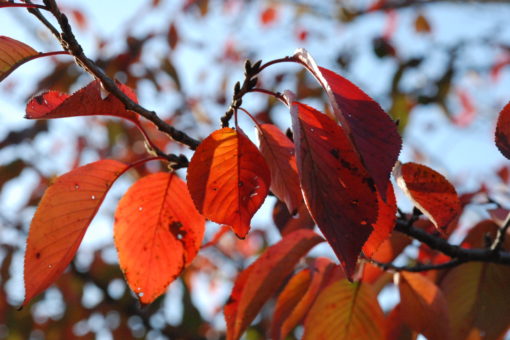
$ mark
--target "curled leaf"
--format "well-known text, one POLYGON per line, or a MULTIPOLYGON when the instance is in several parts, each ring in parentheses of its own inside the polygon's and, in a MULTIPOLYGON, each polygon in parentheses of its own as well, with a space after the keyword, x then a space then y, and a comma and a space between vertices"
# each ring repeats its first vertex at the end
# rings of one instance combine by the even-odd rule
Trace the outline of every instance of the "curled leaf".
POLYGON ((399 186, 415 205, 418 209, 430 219, 438 230, 445 232, 449 224, 457 218, 461 212, 461 208, 460 201, 453 185, 443 176, 429 167, 411 162, 402 164, 398 163, 394 171, 397 182, 399 186))
POLYGON ((25 297, 23 305, 27 304, 31 299, 50 286, 63 272, 74 256, 92 219, 98 210, 107 192, 113 183, 122 173, 128 169, 128 165, 112 160, 102 160, 77 168, 57 178, 54 184, 49 187, 44 194, 33 218, 28 236, 24 263, 25 297))
POLYGON ((188 168, 187 178, 189 191, 199 212, 209 219, 217 223, 231 226, 238 237, 244 238, 249 231, 251 218, 263 203, 268 193, 270 182, 270 172, 263 157, 257 148, 242 131, 229 128, 223 128, 214 132, 199 145, 192 158, 188 168))
POLYGON ((164 173, 156 173, 144 177, 136 182, 121 199, 115 214, 114 237, 119 256, 119 262, 130 288, 136 293, 140 301, 144 304, 149 304, 165 291, 167 287, 195 257, 200 247, 204 232, 205 220, 196 210, 184 182, 174 174, 164 173))
POLYGON ((510 101, 501 111, 499 115, 496 127, 495 135, 495 139, 496 145, 500 151, 506 158, 510 159, 510 101))

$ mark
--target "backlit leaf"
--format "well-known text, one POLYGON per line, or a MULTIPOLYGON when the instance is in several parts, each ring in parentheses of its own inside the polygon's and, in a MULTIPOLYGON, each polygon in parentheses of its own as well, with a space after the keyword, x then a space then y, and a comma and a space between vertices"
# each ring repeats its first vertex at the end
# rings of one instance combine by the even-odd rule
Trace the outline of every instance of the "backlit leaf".
POLYGON ((363 246, 363 251, 366 256, 371 257, 378 248, 389 236, 395 225, 396 219, 397 207, 396 200, 392 184, 390 182, 387 187, 386 202, 378 193, 377 197, 378 203, 378 216, 376 222, 372 225, 374 230, 370 235, 368 239, 363 246))
POLYGON ((271 191, 282 201, 287 205, 288 210, 291 214, 295 213, 303 200, 299 183, 294 146, 293 142, 273 124, 262 124, 257 128, 260 145, 260 150, 266 161, 269 167, 271 175, 271 191))
POLYGON ((4 79, 18 67, 24 63, 36 57, 39 53, 29 46, 21 42, 11 38, 4 36, 0 36, 0 82, 4 79))
POLYGON ((308 268, 299 272, 292 277, 287 284, 278 297, 274 310, 271 325, 271 339, 274 340, 284 339, 287 332, 282 329, 282 323, 292 312, 297 303, 301 300, 309 287, 312 277, 311 270, 308 268))
POLYGON ((423 334, 428 340, 436 340, 449 339, 451 334, 449 320, 447 304, 445 299, 440 289, 431 281, 425 276, 419 273, 412 273, 402 272, 399 277, 398 284, 400 295, 400 311, 403 319, 415 332, 423 334))
POLYGON ((115 180, 129 167, 125 164, 112 160, 102 160, 77 168, 59 177, 45 192, 33 218, 28 236, 25 256, 24 275, 26 293, 23 305, 27 304, 31 299, 50 286, 63 272, 74 256, 89 225, 99 208, 107 192, 115 180))
POLYGON ((140 301, 144 304, 149 304, 165 291, 167 287, 195 257, 200 247, 204 232, 205 220, 197 211, 188 192, 186 184, 174 174, 160 172, 146 176, 136 182, 121 199, 115 214, 114 237, 119 256, 119 262, 130 287, 138 296, 140 301))
POLYGON ((449 224, 457 218, 461 211, 460 201, 454 188, 444 176, 426 166, 409 162, 411 163, 398 164, 395 168, 395 177, 399 186, 421 212, 429 218, 439 230, 445 232, 449 224))
POLYGON ((291 283, 287 285, 278 298, 271 326, 271 339, 276 340, 283 339, 305 318, 317 296, 321 290, 334 280, 337 280, 345 277, 339 267, 333 264, 329 259, 323 258, 317 258, 311 266, 311 280, 300 298, 292 300, 287 298, 284 294, 291 283), (278 308, 282 305, 287 308, 278 308))
POLYGON ((510 266, 490 264, 479 262, 470 262, 459 266, 449 271, 440 286, 446 299, 453 333, 451 339, 456 340, 465 339, 468 334, 484 334, 483 339, 488 340, 499 339, 507 329, 510 322, 510 296, 507 291, 510 286, 510 266))
MULTIPOLYGON (((36 96, 29 101, 26 108, 26 118, 31 119, 45 119, 71 117, 77 116, 106 115, 120 117, 136 122, 138 119, 138 115, 132 111, 127 110, 122 102, 112 94, 109 94, 104 98, 99 80, 95 80, 83 88, 71 95, 54 91, 48 91, 42 94, 36 96)), ((118 82, 116 86, 130 98, 137 103, 136 95, 132 89, 118 82)))
POLYGON ((256 147, 240 129, 223 128, 214 132, 201 142, 194 154, 189 165, 187 176, 189 191, 199 212, 209 219, 217 223, 231 226, 238 237, 244 238, 249 231, 251 218, 263 203, 268 193, 270 182, 270 172, 262 155, 256 147))
POLYGON ((361 339, 369 339, 373 340, 384 339, 385 329, 385 321, 383 312, 377 300, 376 294, 374 293, 369 285, 361 282, 351 283, 346 280, 335 281, 320 293, 308 314, 305 322, 303 340, 328 339, 342 340, 361 339))
POLYGON ((354 272, 357 259, 363 245, 373 230, 372 225, 377 220, 377 193, 372 181, 363 166, 356 152, 352 149, 351 144, 342 130, 332 119, 312 108, 297 102, 291 102, 291 112, 298 169, 304 197, 310 213, 338 257, 347 277, 351 278, 354 272))
POLYGON ((496 127, 495 135, 495 139, 496 145, 500 151, 506 158, 510 159, 510 101, 501 111, 499 115, 496 127))
POLYGON ((336 117, 342 125, 362 160, 369 174, 373 178, 376 187, 385 201, 386 188, 392 169, 396 162, 402 146, 402 140, 397 130, 397 126, 376 102, 354 84, 341 76, 327 69, 318 66, 315 61, 305 49, 299 49, 294 55, 315 77, 326 91, 328 95, 336 117))
POLYGON ((294 269, 294 267, 301 257, 305 255, 313 246, 323 241, 322 237, 310 230, 298 230, 283 237, 281 241, 271 246, 252 264, 240 273, 235 283, 230 297, 224 309, 225 317, 227 325, 227 340, 236 340, 240 338, 243 333, 256 316, 264 304, 280 287, 286 278, 294 269))

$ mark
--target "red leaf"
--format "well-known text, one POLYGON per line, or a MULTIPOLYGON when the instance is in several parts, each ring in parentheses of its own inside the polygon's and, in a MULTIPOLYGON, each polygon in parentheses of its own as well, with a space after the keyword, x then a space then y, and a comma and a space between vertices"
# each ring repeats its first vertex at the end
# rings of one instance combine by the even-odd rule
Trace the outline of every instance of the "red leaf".
MULTIPOLYGON (((134 122, 138 121, 138 115, 131 111, 127 110, 122 102, 112 94, 108 94, 103 100, 101 85, 99 81, 95 80, 72 95, 65 94, 54 91, 48 91, 31 99, 27 105, 26 110, 26 118, 31 119, 45 119, 97 115, 106 115, 124 118, 134 122)), ((117 82, 117 86, 130 98, 137 103, 136 95, 133 90, 126 86, 117 82)))
POLYGON ((397 130, 397 126, 375 101, 350 81, 327 69, 318 66, 306 50, 300 49, 293 55, 310 71, 326 90, 335 114, 360 156, 368 172, 373 179, 378 190, 383 195, 382 200, 386 200, 385 193, 391 171, 396 162, 402 146, 402 140, 397 130))
POLYGON ((119 262, 130 288, 136 293, 143 304, 149 304, 165 291, 167 287, 195 257, 200 247, 204 232, 205 220, 196 210, 189 194, 185 183, 174 174, 164 173, 155 173, 142 178, 135 183, 121 199, 115 214, 114 237, 119 256, 119 262))
POLYGON ((240 129, 223 128, 214 132, 199 145, 190 162, 187 175, 189 191, 198 210, 207 218, 217 223, 231 226, 238 237, 244 238, 249 231, 251 218, 260 207, 267 195, 270 183, 270 173, 263 157, 256 147, 240 129))
POLYGON ((372 225, 374 230, 370 235, 368 239, 363 246, 363 251, 366 256, 371 257, 382 243, 389 237, 395 225, 397 208, 396 200, 392 184, 390 182, 387 187, 386 203, 379 194, 377 195, 378 203, 378 214, 377 221, 372 225))
POLYGON ((299 230, 285 236, 282 240, 270 247, 252 264, 242 272, 241 272, 236 281, 230 297, 224 309, 226 324, 227 322, 227 340, 234 340, 239 339, 245 330, 253 320, 264 304, 279 288, 286 278, 293 270, 295 265, 299 260, 303 256, 314 246, 324 240, 311 230, 299 230))
POLYGON ((361 282, 351 283, 346 280, 339 280, 330 285, 320 293, 312 307, 305 321, 303 340, 326 339, 363 339, 380 340, 384 339, 385 327, 385 321, 383 312, 377 300, 376 295, 369 285, 361 282))
POLYGON ((271 175, 271 190, 281 201, 285 202, 289 212, 292 214, 296 213, 298 208, 302 202, 302 197, 297 170, 294 145, 290 139, 274 125, 268 124, 262 124, 257 128, 260 144, 260 150, 266 161, 269 167, 271 175))
POLYGON ((340 262, 348 278, 352 278, 358 255, 373 229, 372 224, 377 220, 377 195, 371 179, 365 170, 357 154, 353 149, 342 129, 330 118, 312 108, 297 102, 292 102, 291 107, 292 122, 298 168, 303 194, 310 213, 332 247, 340 262))
POLYGON ((5 36, 0 36, 0 82, 4 79, 18 67, 24 63, 36 57, 39 53, 29 46, 21 42, 5 36))
POLYGON ((262 25, 267 26, 271 25, 277 18, 278 13, 277 12, 276 8, 273 6, 271 6, 266 8, 261 12, 260 16, 260 20, 262 24, 262 25))
POLYGON ((446 301, 440 289, 431 281, 424 276, 418 273, 409 273, 401 272, 398 282, 400 294, 400 309, 402 317, 411 328, 418 333, 422 333, 427 339, 432 340, 436 339, 440 340, 445 339, 450 339, 451 330, 450 329, 448 311, 446 301))
POLYGON ((506 158, 510 159, 510 101, 501 111, 499 115, 496 127, 495 135, 495 139, 496 145, 500 151, 506 158))
POLYGON ((271 326, 271 339, 275 340, 284 339, 306 316, 313 304, 317 296, 321 290, 331 283, 332 279, 337 280, 345 277, 342 275, 338 275, 341 271, 338 266, 334 265, 329 259, 323 258, 317 258, 312 265, 310 269, 312 274, 311 278, 305 286, 301 294, 292 294, 296 296, 288 296, 288 291, 294 291, 292 279, 281 293, 277 300, 271 326))
POLYGON ((59 177, 45 192, 33 218, 28 236, 25 257, 24 274, 26 294, 23 305, 27 304, 31 299, 50 286, 62 273, 75 255, 87 228, 100 206, 107 192, 115 180, 129 167, 125 164, 111 160, 102 160, 75 169, 59 177))
POLYGON ((416 207, 432 221, 437 229, 445 233, 449 224, 457 218, 461 211, 460 201, 454 187, 447 181, 445 177, 428 167, 415 163, 399 164, 395 168, 395 176, 397 180, 397 184, 412 201, 416 207))

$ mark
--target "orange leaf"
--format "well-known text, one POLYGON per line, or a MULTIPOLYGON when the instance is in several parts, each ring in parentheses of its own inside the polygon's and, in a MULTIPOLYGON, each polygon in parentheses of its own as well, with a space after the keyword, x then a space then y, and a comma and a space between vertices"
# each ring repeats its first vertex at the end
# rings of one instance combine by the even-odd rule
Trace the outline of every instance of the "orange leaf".
POLYGON ((368 239, 363 246, 363 251, 366 256, 371 257, 382 243, 389 237, 395 225, 397 208, 396 200, 392 184, 388 182, 386 197, 386 203, 378 193, 377 197, 378 203, 378 216, 376 221, 373 225, 374 230, 370 235, 368 239))
POLYGON ((39 55, 39 53, 29 46, 21 42, 5 36, 0 36, 0 82, 4 79, 18 67, 24 63, 30 60, 39 55))
POLYGON ((270 332, 272 340, 284 339, 288 331, 282 329, 282 324, 292 312, 297 304, 302 298, 309 288, 312 277, 311 270, 308 268, 299 272, 292 277, 280 294, 276 302, 272 319, 270 332))
POLYGON ((372 181, 343 131, 335 122, 325 115, 314 109, 298 102, 293 102, 291 106, 291 112, 298 169, 302 188, 306 204, 312 216, 336 254, 348 278, 352 278, 358 255, 373 229, 371 225, 377 221, 377 193, 372 181))
MULTIPOLYGON (((106 115, 124 118, 134 122, 138 121, 138 115, 132 111, 127 110, 122 102, 112 94, 108 94, 103 100, 102 90, 103 90, 99 81, 95 80, 83 88, 71 95, 62 93, 55 91, 48 91, 31 99, 27 105, 26 110, 26 118, 31 119, 45 119, 97 115, 106 115)), ((137 103, 136 95, 132 89, 118 82, 116 86, 130 98, 137 103)))
POLYGON ((360 339, 369 339, 373 340, 384 339, 385 327, 385 321, 383 312, 377 300, 376 294, 372 290, 370 286, 361 282, 351 283, 344 279, 335 282, 330 285, 320 293, 308 314, 305 322, 303 340, 314 339, 333 339, 337 340, 360 339))
POLYGON ((507 291, 510 286, 510 267, 503 265, 499 265, 476 262, 470 262, 459 266, 449 271, 441 283, 441 288, 446 299, 453 333, 451 339, 455 340, 466 339, 469 333, 477 334, 484 334, 483 339, 500 339, 510 324, 510 296, 507 291))
POLYGON ((436 228, 443 232, 447 230, 448 225, 458 217, 461 212, 461 208, 460 201, 454 188, 444 176, 426 166, 411 162, 403 164, 398 163, 394 170, 398 185, 411 200, 418 209, 432 221, 436 228))
POLYGON ((506 158, 510 159, 510 101, 501 111, 499 115, 496 127, 495 134, 495 141, 496 145, 500 151, 506 158))
POLYGON ((299 49, 294 55, 314 76, 326 91, 330 100, 335 115, 346 132, 360 157, 369 174, 373 178, 376 187, 385 201, 386 188, 392 170, 400 152, 402 144, 402 140, 397 130, 397 126, 376 102, 354 84, 341 76, 327 69, 318 66, 315 61, 305 49, 299 49))
POLYGON ((270 183, 270 173, 263 157, 256 147, 240 129, 223 128, 214 132, 199 145, 190 162, 187 175, 189 191, 198 210, 207 218, 217 223, 231 226, 238 237, 244 238, 249 231, 251 218, 260 207, 267 196, 270 183))
POLYGON ((271 190, 281 201, 285 202, 289 212, 292 214, 296 213, 298 208, 303 200, 299 183, 294 146, 293 142, 273 124, 262 124, 257 128, 260 144, 260 150, 266 161, 269 167, 271 175, 271 190))
POLYGON ((317 258, 314 262, 310 269, 312 274, 311 280, 302 295, 295 300, 289 299, 284 295, 291 282, 287 285, 278 298, 275 309, 271 326, 271 335, 273 340, 284 339, 306 316, 320 291, 330 283, 332 279, 344 278, 343 274, 342 276, 337 275, 342 272, 339 267, 333 264, 329 259, 323 258, 317 258), (280 309, 280 306, 285 307, 280 309))
POLYGON ((27 304, 31 299, 50 286, 63 272, 74 256, 89 225, 99 208, 107 192, 113 183, 122 173, 128 169, 128 165, 112 160, 101 160, 96 162, 77 168, 59 177, 45 192, 33 218, 28 236, 25 256, 24 275, 26 293, 23 305, 27 304))
POLYGON ((394 307, 394 308, 388 315, 386 319, 387 328, 386 331, 386 340, 415 340, 417 337, 417 333, 412 331, 403 321, 403 316, 401 310, 400 303, 394 307))
POLYGON ((137 294, 141 303, 148 304, 152 302, 165 291, 167 287, 195 257, 200 247, 204 232, 205 220, 196 210, 184 182, 174 174, 160 172, 146 176, 137 181, 127 192, 120 201, 115 216, 114 237, 119 256, 119 262, 130 288, 137 294))
POLYGON ((432 340, 436 339, 440 340, 445 339, 450 339, 451 332, 446 301, 440 289, 431 281, 426 277, 418 273, 410 273, 402 272, 397 280, 401 299, 400 308, 402 317, 407 324, 415 331, 424 335, 427 339, 432 340))
POLYGON ((285 236, 277 243, 271 246, 252 264, 242 272, 241 272, 236 281, 230 297, 224 309, 226 324, 227 322, 227 340, 235 340, 239 339, 245 330, 253 320, 264 304, 279 288, 286 278, 293 270, 295 265, 299 260, 303 256, 314 246, 323 241, 322 237, 310 230, 299 230, 285 236))

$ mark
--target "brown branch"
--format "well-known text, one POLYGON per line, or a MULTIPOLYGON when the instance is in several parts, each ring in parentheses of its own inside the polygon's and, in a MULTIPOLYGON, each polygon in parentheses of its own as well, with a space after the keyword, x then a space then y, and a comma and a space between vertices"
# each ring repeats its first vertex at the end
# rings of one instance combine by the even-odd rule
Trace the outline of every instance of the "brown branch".
POLYGON ((395 230, 405 234, 427 245, 432 249, 437 250, 450 257, 461 262, 477 261, 482 262, 510 265, 510 252, 502 250, 495 251, 490 248, 482 248, 470 249, 450 244, 448 241, 436 236, 430 234, 409 224, 407 220, 399 218, 395 227, 395 230))
POLYGON ((455 259, 444 263, 438 264, 430 264, 426 265, 424 264, 420 264, 413 266, 397 266, 392 263, 388 263, 380 262, 370 258, 363 257, 363 261, 364 260, 386 271, 390 270, 398 272, 404 271, 409 272, 420 272, 432 270, 449 269, 457 266, 465 262, 459 259, 455 259))
MULTIPOLYGON (((159 130, 165 133, 174 140, 182 144, 186 145, 193 150, 199 145, 199 141, 189 136, 182 131, 175 128, 164 121, 154 112, 143 107, 132 100, 118 88, 113 79, 106 75, 102 69, 98 67, 95 63, 85 55, 83 49, 76 39, 66 16, 60 10, 57 5, 55 0, 43 0, 49 12, 56 18, 62 32, 61 34, 37 9, 29 9, 30 13, 34 14, 54 35, 65 50, 75 57, 77 64, 100 81, 104 89, 111 93, 123 103, 126 109, 136 112, 156 125, 159 130)), ((184 161, 185 156, 169 155, 166 157, 170 162, 175 163, 175 168, 183 167, 187 166, 187 159, 184 161)), ((162 152, 157 153, 162 155, 162 152)))

